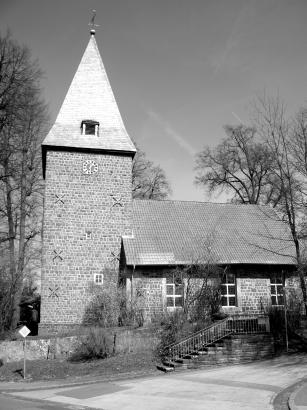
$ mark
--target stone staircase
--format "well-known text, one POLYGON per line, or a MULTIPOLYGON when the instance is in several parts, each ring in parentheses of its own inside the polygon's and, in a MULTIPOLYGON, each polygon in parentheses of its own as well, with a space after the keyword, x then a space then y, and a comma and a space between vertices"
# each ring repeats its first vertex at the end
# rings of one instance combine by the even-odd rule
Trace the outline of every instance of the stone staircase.
POLYGON ((163 362, 156 367, 165 372, 190 368, 197 368, 215 365, 241 363, 271 357, 274 353, 274 342, 273 338, 269 332, 268 318, 263 316, 259 317, 243 315, 239 315, 235 317, 229 317, 210 326, 168 347, 168 353, 163 362))

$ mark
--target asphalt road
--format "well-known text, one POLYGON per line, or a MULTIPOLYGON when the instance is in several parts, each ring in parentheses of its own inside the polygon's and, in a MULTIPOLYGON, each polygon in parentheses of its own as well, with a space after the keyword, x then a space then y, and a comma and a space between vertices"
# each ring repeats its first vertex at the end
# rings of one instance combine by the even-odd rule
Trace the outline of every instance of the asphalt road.
POLYGON ((0 394, 0 410, 63 410, 72 409, 71 405, 63 407, 63 405, 55 404, 46 402, 42 402, 37 400, 34 401, 30 400, 24 400, 20 398, 16 398, 6 395, 0 394))
POLYGON ((100 382, 84 385, 48 388, 48 383, 41 385, 36 390, 34 385, 29 385, 23 391, 5 392, 13 398, 34 400, 36 404, 29 405, 29 402, 6 402, 8 406, 18 406, 5 408, 0 400, 0 410, 27 409, 66 409, 143 410, 191 410, 272 410, 274 398, 289 386, 307 377, 307 355, 290 355, 269 360, 237 365, 166 374, 159 374, 154 377, 141 378, 108 382, 100 382), (55 407, 48 407, 48 403, 53 403, 55 407))

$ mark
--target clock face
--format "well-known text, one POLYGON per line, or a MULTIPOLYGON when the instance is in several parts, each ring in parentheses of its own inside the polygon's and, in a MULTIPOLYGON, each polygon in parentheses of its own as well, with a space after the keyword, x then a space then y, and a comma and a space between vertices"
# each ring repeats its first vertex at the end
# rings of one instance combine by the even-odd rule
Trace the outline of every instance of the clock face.
POLYGON ((83 163, 83 173, 86 174, 92 174, 97 172, 98 170, 98 165, 95 161, 91 160, 88 160, 83 163))

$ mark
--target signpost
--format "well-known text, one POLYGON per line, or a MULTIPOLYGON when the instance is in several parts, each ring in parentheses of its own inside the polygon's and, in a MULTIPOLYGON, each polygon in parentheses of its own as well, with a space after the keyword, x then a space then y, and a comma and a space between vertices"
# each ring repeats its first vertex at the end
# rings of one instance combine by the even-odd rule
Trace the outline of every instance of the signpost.
POLYGON ((19 331, 19 333, 24 339, 24 379, 26 379, 26 338, 29 334, 31 332, 29 328, 27 326, 23 326, 19 331))

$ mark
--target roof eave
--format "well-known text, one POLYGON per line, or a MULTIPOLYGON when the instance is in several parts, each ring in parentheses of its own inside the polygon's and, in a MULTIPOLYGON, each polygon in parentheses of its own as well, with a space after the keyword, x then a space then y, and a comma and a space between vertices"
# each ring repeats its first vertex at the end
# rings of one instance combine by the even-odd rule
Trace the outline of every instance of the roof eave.
MULTIPOLYGON (((266 262, 238 261, 220 261, 215 264, 218 265, 259 265, 264 266, 268 265, 281 266, 289 266, 295 267, 297 263, 291 262, 286 262, 270 261, 266 262)), ((170 263, 142 263, 136 262, 134 263, 130 261, 125 263, 127 267, 129 267, 162 266, 187 266, 192 264, 194 262, 190 261, 178 261, 170 263)))

